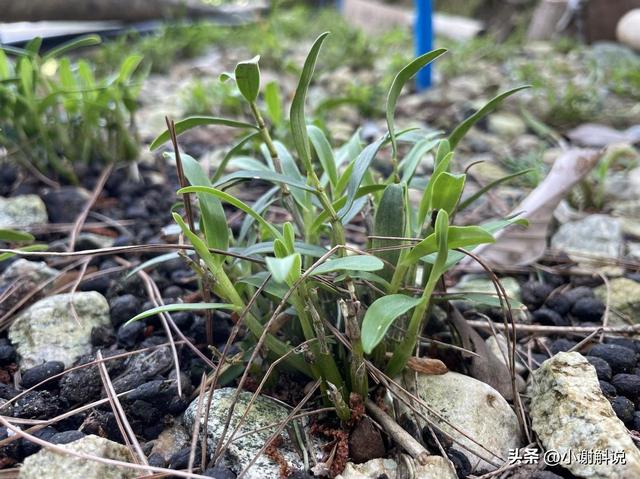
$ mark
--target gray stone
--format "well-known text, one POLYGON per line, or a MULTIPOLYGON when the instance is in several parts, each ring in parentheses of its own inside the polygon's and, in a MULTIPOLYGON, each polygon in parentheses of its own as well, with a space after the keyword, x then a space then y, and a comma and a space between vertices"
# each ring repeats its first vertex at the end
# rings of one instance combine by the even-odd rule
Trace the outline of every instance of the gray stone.
MULTIPOLYGON (((508 367, 509 364, 508 359, 510 352, 508 347, 507 340, 504 335, 500 334, 489 336, 485 342, 489 350, 504 364, 508 367)), ((520 360, 516 354, 515 369, 516 373, 523 374, 528 370, 521 360, 520 360)))
POLYGON ((525 133, 526 131, 526 126, 523 120, 517 115, 506 112, 504 113, 494 113, 488 116, 488 127, 489 131, 502 137, 511 138, 515 138, 525 133))
MULTIPOLYGON (((267 429, 255 431, 263 427, 278 424, 285 420, 290 411, 285 405, 265 396, 259 396, 253 404, 235 437, 252 431, 256 432, 233 441, 226 450, 223 459, 223 465, 238 474, 247 466, 274 432, 275 427, 267 429)), ((207 449, 210 456, 215 450, 218 442, 221 438, 228 412, 236 390, 232 388, 222 388, 214 391, 208 418, 207 435, 207 449)), ((248 479, 260 479, 268 477, 279 477, 279 466, 265 455, 261 455, 256 461, 244 477, 248 479)), ((282 444, 277 448, 283 457, 292 468, 300 469, 304 467, 304 463, 286 434, 282 434, 282 444)), ((248 392, 240 392, 225 440, 225 444, 235 427, 246 410, 253 395, 248 392)), ((197 399, 190 404, 184 414, 184 422, 190 434, 195 424, 198 405, 197 399)), ((200 421, 204 424, 204 409, 200 421)))
POLYGON ((20 357, 19 363, 22 370, 30 368, 47 361, 61 361, 69 368, 79 356, 91 352, 90 336, 93 328, 99 326, 110 327, 109 308, 107 301, 102 295, 96 292, 77 292, 73 294, 60 294, 40 300, 18 315, 9 329, 9 338, 15 346, 20 357), (71 297, 78 318, 74 318, 70 305, 71 297))
POLYGON ((8 198, 0 197, 0 228, 9 227, 15 227, 19 228, 39 224, 45 224, 48 220, 46 208, 44 203, 39 196, 32 194, 27 195, 21 195, 8 198))
MULTIPOLYGON (((133 469, 111 465, 49 450, 43 449, 25 459, 22 466, 19 470, 19 479, 63 478, 68 479, 127 479, 137 477, 139 472, 133 469)), ((126 462, 132 462, 132 458, 126 446, 94 435, 89 435, 71 443, 59 446, 63 449, 87 455, 126 462)))
POLYGON ((151 452, 151 454, 157 454, 164 458, 164 460, 168 462, 173 455, 188 445, 191 438, 184 426, 178 423, 165 428, 154 442, 151 452))
POLYGON ((398 464, 395 460, 381 458, 373 459, 361 464, 356 464, 349 462, 342 473, 335 478, 338 479, 377 479, 381 477, 386 477, 390 479, 456 479, 457 476, 449 462, 444 457, 438 456, 428 456, 425 464, 420 464, 416 462, 408 456, 403 454, 400 458, 401 464, 398 464))
POLYGON ((560 454, 561 464, 579 477, 598 479, 626 479, 640 476, 640 454, 623 423, 617 417, 610 404, 601 391, 595 369, 582 355, 576 352, 569 353, 561 352, 546 361, 535 371, 529 391, 531 398, 530 414, 533 428, 546 450, 555 450, 560 454), (568 454, 580 455, 581 451, 604 452, 625 451, 626 464, 615 464, 611 461, 588 461, 570 460, 568 454))
POLYGON ((35 262, 20 258, 14 262, 5 270, 0 278, 0 284, 8 284, 18 280, 25 281, 25 280, 36 284, 42 282, 46 281, 54 277, 58 274, 58 271, 50 267, 44 262, 35 262))
POLYGON ((597 264, 597 259, 615 259, 619 258, 623 249, 622 227, 619 220, 606 215, 594 214, 580 220, 563 224, 553 236, 551 242, 552 248, 566 252, 571 259, 581 264, 597 264))
MULTIPOLYGON (((609 281, 609 292, 610 308, 620 313, 635 323, 640 322, 640 283, 627 278, 614 278, 609 281)), ((607 289, 606 285, 602 285, 594 290, 595 295, 604 302, 606 303, 607 299, 607 289)), ((611 324, 616 324, 616 315, 609 314, 611 324)))
POLYGON ((636 8, 631 10, 621 17, 616 28, 616 36, 618 41, 640 52, 640 8, 636 8))
MULTIPOLYGON (((482 471, 486 470, 491 471, 504 464, 508 459, 509 450, 521 447, 523 440, 517 417, 508 402, 492 387, 471 377, 452 372, 441 375, 417 375, 417 384, 414 380, 414 374, 405 374, 405 387, 424 401, 431 411, 438 412, 439 418, 419 404, 412 405, 430 418, 444 431, 455 439, 454 448, 459 450, 469 458, 472 468, 482 471), (459 431, 462 431, 477 442, 472 441, 459 431)), ((400 402, 398 417, 405 413, 416 419, 421 429, 427 425, 423 418, 412 413, 404 404, 400 402)))

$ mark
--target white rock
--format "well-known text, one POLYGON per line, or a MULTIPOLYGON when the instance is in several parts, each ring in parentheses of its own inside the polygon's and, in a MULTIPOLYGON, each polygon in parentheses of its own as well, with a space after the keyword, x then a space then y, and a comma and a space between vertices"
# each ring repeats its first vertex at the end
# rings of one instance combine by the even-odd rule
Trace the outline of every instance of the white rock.
MULTIPOLYGON (((259 396, 253 404, 235 437, 250 432, 254 432, 231 442, 222 459, 222 464, 238 474, 247 466, 274 432, 275 428, 257 430, 263 427, 278 424, 285 420, 290 411, 284 404, 266 396, 259 396)), ((222 388, 214 391, 208 418, 207 435, 207 449, 210 455, 216 450, 217 443, 221 438, 235 392, 235 388, 222 388)), ((247 479, 279 478, 279 466, 265 455, 261 455, 243 477, 247 479)), ((304 463, 286 434, 281 435, 283 442, 277 449, 290 466, 296 469, 304 469, 304 463)), ((235 407, 224 442, 228 441, 233 431, 247 408, 252 396, 250 392, 241 392, 235 407)), ((184 412, 184 422, 190 435, 195 424, 198 405, 196 398, 184 412)), ((204 406, 201 416, 201 430, 204 430, 204 406)), ((314 449, 320 451, 319 446, 315 445, 314 449)))
POLYGON ((9 338, 16 348, 20 358, 20 368, 24 370, 48 361, 61 361, 69 368, 79 356, 91 352, 90 336, 93 328, 99 326, 110 326, 109 307, 106 299, 99 292, 77 292, 73 294, 62 294, 48 297, 35 303, 17 316, 9 329, 9 338), (72 296, 77 318, 72 315, 70 304, 72 296))
POLYGON ((0 284, 7 284, 17 280, 26 280, 35 283, 39 283, 50 279, 54 277, 58 274, 58 271, 50 267, 44 262, 39 262, 29 261, 23 258, 20 258, 7 267, 7 268, 0 277, 0 284))
MULTIPOLYGON (((405 375, 405 383, 408 390, 422 399, 431 410, 439 413, 440 419, 417 403, 413 405, 432 420, 443 430, 456 440, 453 447, 464 453, 470 460, 472 467, 480 471, 497 469, 495 465, 503 465, 508 459, 509 450, 521 447, 523 441, 518 419, 508 402, 492 387, 471 377, 453 372, 449 372, 443 375, 417 375, 417 385, 413 380, 414 374, 405 375), (459 430, 474 439, 480 446, 466 437, 459 430), (494 465, 484 459, 489 459, 494 465)), ((423 428, 427 424, 419 415, 415 415, 399 401, 399 415, 408 414, 418 422, 419 427, 423 428)))
POLYGON ((545 448, 559 452, 561 457, 565 457, 568 452, 578 456, 583 451, 599 451, 613 453, 617 451, 625 451, 626 464, 615 464, 611 461, 594 461, 582 463, 577 459, 563 461, 563 466, 579 477, 591 479, 627 479, 640 477, 640 454, 623 423, 617 417, 607 399, 602 394, 594 367, 580 354, 576 352, 569 353, 561 352, 546 361, 534 373, 530 389, 531 400, 530 411, 532 426, 545 448))
MULTIPOLYGON (((485 342, 489 350, 504 364, 508 367, 508 360, 510 353, 506 337, 501 334, 489 336, 485 342)), ((520 360, 516 354, 515 369, 516 373, 521 374, 525 373, 528 370, 521 360, 520 360)))
POLYGON ((564 251, 575 261, 584 264, 597 263, 596 259, 616 259, 620 257, 623 247, 622 228, 619 220, 606 215, 595 214, 580 220, 563 224, 553 236, 551 242, 552 248, 564 251))
POLYGON ((640 50, 640 9, 632 9, 619 19, 616 29, 616 34, 618 41, 636 50, 640 50))
POLYGON ((457 479, 457 475, 448 460, 440 456, 429 456, 425 464, 419 464, 408 456, 403 454, 401 457, 401 464, 398 464, 395 460, 382 458, 373 459, 361 464, 356 464, 349 462, 342 473, 335 478, 337 479, 378 479, 381 477, 385 477, 389 479, 457 479))
MULTIPOLYGON (((140 472, 133 469, 115 466, 43 449, 37 453, 30 456, 25 459, 22 466, 19 470, 19 479, 61 478, 66 479, 127 479, 137 477, 140 472)), ((59 447, 72 451, 88 455, 126 462, 134 462, 126 446, 117 443, 94 435, 89 435, 71 443, 59 447)))
MULTIPOLYGON (((610 307, 635 323, 640 322, 640 283, 627 278, 614 278, 609 281, 608 289, 606 285, 598 286, 594 291, 595 295, 604 302, 609 300, 610 307)), ((625 325, 627 323, 616 315, 611 314, 610 317, 610 324, 616 324, 625 325)))
POLYGON ((526 126, 523 120, 517 115, 510 113, 495 113, 488 116, 488 128, 491 132, 503 137, 511 138, 515 138, 526 133, 526 126))
POLYGON ((36 224, 42 224, 47 223, 48 219, 46 208, 44 203, 40 197, 34 194, 22 195, 8 198, 0 197, 0 227, 17 227, 17 228, 29 226, 36 224))

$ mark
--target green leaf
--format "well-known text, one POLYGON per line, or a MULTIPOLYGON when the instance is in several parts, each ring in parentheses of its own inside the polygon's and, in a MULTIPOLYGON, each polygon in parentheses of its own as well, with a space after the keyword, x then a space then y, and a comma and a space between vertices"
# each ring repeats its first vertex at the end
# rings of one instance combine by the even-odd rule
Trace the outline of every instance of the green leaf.
MULTIPOLYGON (((197 194, 201 214, 200 223, 200 229, 204 234, 208 247, 226 251, 229 246, 230 229, 227 224, 226 216, 221 201, 213 196, 200 193, 197 194)), ((203 186, 210 187, 211 183, 201 166, 193 157, 183 154, 181 157, 185 175, 190 184, 194 186, 203 186)), ((221 257, 220 260, 225 259, 221 257)))
MULTIPOLYGON (((278 141, 274 141, 274 144, 281 162, 283 174, 288 177, 296 180, 300 183, 307 183, 304 177, 300 172, 294 159, 284 144, 278 141)), ((296 201, 303 209, 308 211, 312 206, 309 201, 309 195, 302 189, 291 187, 291 193, 296 201)))
MULTIPOLYGON (((354 199, 356 200, 369 194, 384 190, 387 185, 383 184, 378 184, 374 185, 368 185, 360 187, 357 192, 354 199)), ((329 219, 330 215, 328 211, 323 210, 314 221, 311 227, 311 231, 316 231, 324 223, 329 219)), ((333 202, 333 207, 335 211, 345 206, 348 198, 344 196, 333 202)), ((349 213, 348 209, 346 213, 349 213)))
POLYGON ((116 81, 119 83, 124 84, 128 82, 131 78, 136 69, 138 68, 143 59, 143 56, 138 54, 133 54, 125 58, 121 65, 116 81))
POLYGON ((424 223, 425 220, 428 213, 432 208, 431 203, 435 183, 440 175, 446 172, 453 157, 453 152, 449 152, 443 157, 441 161, 436 164, 434 171, 430 178, 426 188, 425 189, 419 205, 417 221, 417 228, 420 229, 424 223))
POLYGON ((399 294, 395 294, 382 297, 373 302, 366 312, 362 323, 361 336, 364 353, 371 354, 376 346, 383 340, 389 328, 396 319, 409 311, 419 304, 422 299, 399 294))
POLYGON ((434 167, 437 168, 440 163, 445 160, 451 151, 451 147, 449 141, 446 139, 442 139, 439 143, 437 149, 434 163, 434 167))
POLYGON ((245 144, 262 135, 259 131, 255 131, 244 137, 240 140, 227 152, 217 168, 215 173, 212 179, 213 182, 217 181, 223 174, 229 161, 241 151, 244 149, 245 144))
POLYGON ((380 139, 364 148, 364 149, 353 162, 353 169, 351 173, 347 187, 347 200, 345 204, 338 212, 338 217, 343 218, 349 210, 355 199, 356 193, 361 184, 364 177, 377 153, 388 139, 385 137, 380 138, 380 139))
POLYGON ((0 80, 4 80, 9 78, 12 76, 11 71, 11 67, 8 59, 4 51, 0 47, 0 80))
POLYGON ((266 260, 267 267, 276 282, 291 285, 300 277, 301 271, 301 256, 299 253, 295 253, 288 256, 281 258, 267 257, 266 260))
MULTIPOLYGON (((168 261, 174 259, 181 257, 178 252, 170 252, 152 258, 140 264, 127 273, 126 278, 128 278, 141 271, 145 269, 168 261)), ((190 251, 187 251, 186 254, 194 254, 190 251)))
POLYGON ((425 155, 437 145, 439 144, 439 140, 429 139, 419 141, 415 144, 400 164, 399 166, 402 171, 402 181, 409 183, 413 177, 418 166, 425 155))
POLYGON ((307 128, 309 138, 315 150, 324 172, 326 174, 333 189, 338 181, 337 169, 331 146, 324 133, 321 129, 313 125, 309 125, 307 128))
POLYGON ((434 184, 430 208, 435 210, 439 209, 443 209, 451 216, 455 210, 465 185, 466 175, 464 174, 455 175, 447 172, 444 172, 438 176, 434 184))
POLYGON ((427 284, 426 291, 428 288, 432 292, 438 279, 446 272, 446 267, 448 254, 448 250, 451 249, 452 239, 450 235, 449 217, 446 211, 441 209, 438 212, 435 223, 435 236, 437 247, 437 254, 436 259, 431 270, 427 284))
MULTIPOLYGON (((374 225, 374 235, 384 237, 401 237, 405 235, 406 220, 405 199, 405 184, 390 184, 385 189, 376 210, 374 225)), ((391 264, 385 264, 384 269, 381 275, 388 281, 392 278, 394 269, 398 262, 400 256, 401 250, 397 249, 385 251, 375 251, 376 249, 381 248, 397 246, 403 242, 399 240, 374 239, 371 244, 376 256, 391 264)))
POLYGON ((34 236, 27 232, 23 232, 9 229, 0 228, 0 241, 9 242, 14 242, 31 241, 36 240, 34 236))
POLYGON ((237 63, 235 70, 235 77, 236 83, 243 97, 250 103, 255 103, 259 94, 260 84, 260 73, 258 64, 260 57, 257 56, 248 61, 237 63))
POLYGON ((159 314, 164 313, 168 313, 180 311, 189 311, 212 310, 221 309, 236 310, 240 309, 232 304, 220 303, 177 303, 175 304, 168 304, 152 308, 137 315, 127 321, 127 324, 159 314))
POLYGON ((325 274, 331 272, 344 270, 365 271, 376 271, 380 270, 384 267, 384 263, 378 258, 374 256, 364 255, 357 255, 355 256, 348 256, 326 261, 320 265, 311 272, 311 275, 325 274))
POLYGON ((56 47, 50 50, 47 54, 43 56, 43 63, 50 59, 59 57, 68 53, 69 52, 79 48, 97 45, 101 43, 101 39, 99 35, 92 34, 79 37, 63 43, 56 47))
POLYGON ((308 172, 312 169, 311 160, 311 156, 309 140, 307 133, 305 113, 305 101, 307 93, 315 67, 318 55, 323 42, 330 33, 326 32, 318 37, 313 44, 305 61, 299 81, 292 103, 290 111, 290 122, 293 142, 300 158, 308 172))
MULTIPOLYGON (((253 203, 252 208, 256 213, 261 214, 272 202, 276 200, 275 195, 280 189, 277 187, 273 187, 265 193, 253 203)), ((252 224, 253 225, 255 220, 251 216, 247 215, 243 220, 238 237, 238 243, 243 245, 243 240, 247 235, 252 224)))
MULTIPOLYGON (((494 308, 501 308, 502 306, 500 299, 496 293, 470 292, 462 292, 458 293, 452 293, 440 296, 438 299, 442 301, 444 300, 449 301, 470 301, 494 308)), ((511 308, 518 309, 523 309, 524 305, 515 299, 507 298, 508 301, 511 308)))
POLYGON ((387 96, 386 115, 386 119, 393 150, 393 156, 396 157, 397 149, 397 144, 394 125, 394 117, 397 100, 405 83, 413 77, 424 67, 446 52, 446 49, 437 49, 419 56, 403 68, 394 78, 387 96))
MULTIPOLYGON (((236 128, 247 128, 257 130, 259 129, 255 125, 248 123, 222 118, 206 116, 193 116, 179 121, 175 123, 176 134, 179 135, 190 129, 198 126, 211 125, 218 125, 236 128)), ((154 140, 150 146, 150 150, 155 150, 170 139, 170 134, 168 130, 166 130, 154 140)))
POLYGON ((264 98, 267 110, 267 113, 273 124, 277 126, 281 124, 283 120, 282 101, 279 84, 275 81, 271 81, 266 84, 264 91, 264 98))
POLYGON ((216 197, 236 207, 252 217, 268 230, 269 230, 276 239, 281 239, 281 234, 273 225, 265 220, 249 206, 227 193, 218 189, 211 187, 192 186, 179 189, 177 194, 190 193, 205 193, 216 197))
POLYGON ((473 194, 460 203, 457 211, 461 211, 463 210, 485 194, 486 193, 497 186, 510 180, 529 173, 535 170, 532 168, 530 169, 526 169, 500 178, 493 181, 481 188, 473 194))
POLYGON ((473 126, 481 119, 496 109, 501 104, 503 100, 516 93, 524 89, 530 88, 530 86, 524 85, 510 90, 500 94, 491 100, 484 106, 465 120, 458 126, 454 130, 450 135, 448 139, 450 144, 450 149, 454 150, 459 142, 471 128, 473 126))
POLYGON ((210 252, 208 247, 204 241, 187 226, 181 216, 174 212, 172 216, 174 220, 180 227, 183 233, 193 246, 197 253, 210 271, 214 276, 219 272, 221 265, 214 255, 210 252))
POLYGON ((312 192, 317 190, 304 182, 296 180, 282 174, 277 173, 273 171, 264 169, 266 170, 241 170, 224 176, 217 181, 213 186, 219 188, 223 185, 237 182, 243 180, 261 180, 279 184, 286 184, 293 187, 312 192))
MULTIPOLYGON (((494 238, 488 231, 481 227, 477 226, 448 226, 448 242, 447 249, 463 248, 468 246, 495 242, 494 238)), ((437 232, 436 231, 414 246, 405 257, 402 264, 414 264, 424 256, 428 255, 437 251, 439 249, 437 232)))

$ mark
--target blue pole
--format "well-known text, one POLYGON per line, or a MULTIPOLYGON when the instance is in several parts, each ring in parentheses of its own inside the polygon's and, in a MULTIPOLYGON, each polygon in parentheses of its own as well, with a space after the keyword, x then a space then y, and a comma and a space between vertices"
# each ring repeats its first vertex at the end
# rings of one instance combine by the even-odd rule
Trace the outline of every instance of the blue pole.
MULTIPOLYGON (((415 0, 415 10, 414 41, 416 57, 433 50, 433 39, 432 0, 415 0)), ((416 82, 418 90, 424 90, 429 88, 432 83, 432 72, 431 65, 427 65, 418 72, 416 82)))

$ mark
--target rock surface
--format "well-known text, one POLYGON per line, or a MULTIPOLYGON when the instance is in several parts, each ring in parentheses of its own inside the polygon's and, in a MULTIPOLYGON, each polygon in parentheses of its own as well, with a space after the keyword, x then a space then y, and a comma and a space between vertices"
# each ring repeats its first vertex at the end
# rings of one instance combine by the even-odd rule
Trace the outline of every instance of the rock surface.
POLYGON ((36 224, 42 224, 47 223, 48 219, 45 205, 39 196, 32 194, 27 195, 20 195, 8 198, 0 197, 0 227, 24 227, 36 224))
POLYGON ((532 427, 547 450, 554 450, 560 453, 562 465, 578 476, 585 478, 606 478, 617 479, 640 477, 640 454, 624 425, 616 416, 610 404, 601 392, 595 370, 583 356, 577 352, 567 353, 561 352, 546 361, 536 370, 530 387, 532 427), (610 461, 580 461, 580 457, 569 460, 567 453, 580 456, 581 451, 594 451, 613 452, 625 450, 626 464, 615 464, 610 461))
POLYGON ((5 285, 17 280, 28 281, 32 283, 39 283, 55 277, 58 273, 58 271, 50 267, 44 262, 29 261, 23 258, 20 258, 7 267, 0 278, 0 284, 5 285))
MULTIPOLYGON (((247 466, 274 432, 274 427, 256 432, 233 441, 226 450, 222 464, 238 474, 247 466)), ((236 437, 259 428, 279 423, 286 419, 289 409, 281 403, 265 396, 259 396, 253 404, 237 433, 236 437)), ((236 390, 232 388, 221 388, 214 391, 209 412, 207 429, 208 439, 207 451, 210 455, 215 451, 217 443, 221 438, 228 412, 236 390)), ((279 466, 267 456, 261 455, 251 468, 243 477, 250 479, 260 479, 270 477, 279 477, 279 466)), ((286 434, 281 435, 283 442, 277 449, 290 466, 295 469, 302 469, 304 465, 294 446, 289 440, 286 434)), ((245 411, 253 395, 248 392, 241 392, 238 398, 225 440, 225 444, 245 411)), ((197 398, 190 405, 184 413, 184 422, 191 434, 195 425, 198 402, 197 398)), ((204 410, 200 421, 204 422, 204 410)))
MULTIPOLYGON (((510 449, 520 448, 523 440, 517 417, 508 402, 492 387, 471 377, 452 372, 441 375, 417 375, 417 384, 413 379, 413 375, 405 375, 405 381, 407 389, 420 397, 432 410, 437 412, 443 419, 437 418, 427 410, 423 411, 426 416, 432 418, 442 429, 464 446, 454 443, 453 448, 463 452, 477 471, 493 470, 507 461, 510 449), (451 425, 465 433, 484 447, 479 446, 454 429, 451 425)), ((400 406, 399 415, 405 413, 415 418, 421 428, 427 425, 420 416, 413 416, 406 406, 400 406)), ((418 404, 413 405, 420 408, 418 404)))
MULTIPOLYGON (((640 322, 640 283, 626 278, 614 278, 609 281, 610 301, 610 307, 628 318, 635 323, 640 322)), ((604 302, 606 303, 607 299, 607 286, 603 285, 594 290, 595 295, 604 302)), ((614 314, 609 315, 610 324, 627 324, 614 314)))
POLYGON ((618 41, 640 52, 640 9, 632 9, 623 16, 618 22, 616 29, 616 34, 618 41))
POLYGON ((108 303, 104 297, 96 292, 77 292, 73 294, 61 294, 42 299, 17 316, 9 330, 9 338, 20 356, 19 365, 22 370, 36 366, 47 361, 62 361, 68 368, 82 355, 91 352, 91 330, 98 326, 110 326, 108 303), (70 306, 71 297, 78 317, 74 318, 70 306))
MULTIPOLYGON (((69 479, 127 479, 136 477, 139 471, 105 464, 47 450, 41 451, 25 459, 18 477, 24 479, 60 478, 69 479)), ((128 449, 125 446, 94 435, 90 435, 68 444, 59 447, 76 452, 121 461, 132 462, 128 449)))
POLYGON ((408 477, 416 479, 456 479, 457 476, 447 460, 440 456, 428 456, 426 464, 422 465, 415 462, 407 456, 403 455, 401 465, 392 459, 376 458, 361 464, 356 464, 349 462, 342 473, 335 478, 338 479, 377 479, 381 478, 394 479, 402 479, 408 477))
POLYGON ((563 224, 553 236, 551 242, 552 248, 560 250, 566 253, 575 261, 583 264, 592 262, 591 258, 615 259, 619 258, 623 249, 622 229, 619 220, 605 215, 595 214, 580 220, 563 224))

